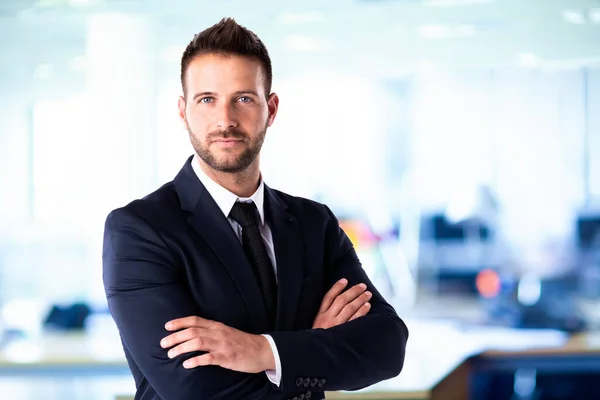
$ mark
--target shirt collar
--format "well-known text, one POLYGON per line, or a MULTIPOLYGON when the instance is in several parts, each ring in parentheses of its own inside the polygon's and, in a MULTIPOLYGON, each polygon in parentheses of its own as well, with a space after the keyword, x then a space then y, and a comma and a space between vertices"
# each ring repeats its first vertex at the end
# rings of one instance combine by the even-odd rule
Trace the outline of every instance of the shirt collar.
POLYGON ((214 181, 204 172, 200 166, 200 162, 197 155, 194 155, 191 164, 194 171, 198 178, 215 201, 225 216, 228 217, 236 201, 245 202, 254 202, 258 210, 260 217, 261 225, 265 224, 264 215, 264 183, 261 174, 259 186, 252 196, 245 198, 239 197, 214 181))

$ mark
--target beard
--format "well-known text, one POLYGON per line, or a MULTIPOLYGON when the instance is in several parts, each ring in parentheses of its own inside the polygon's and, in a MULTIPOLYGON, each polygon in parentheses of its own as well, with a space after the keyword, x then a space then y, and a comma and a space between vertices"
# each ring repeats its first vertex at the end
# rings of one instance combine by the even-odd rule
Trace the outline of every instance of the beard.
POLYGON ((236 128, 223 131, 216 131, 209 134, 203 144, 193 132, 188 125, 188 131, 191 143, 197 155, 211 168, 217 171, 227 173, 238 173, 245 170, 255 161, 259 154, 263 144, 267 129, 266 125, 254 140, 249 139, 249 136, 242 131, 236 128), (210 150, 209 144, 216 139, 230 139, 243 140, 250 144, 236 157, 216 154, 210 150))

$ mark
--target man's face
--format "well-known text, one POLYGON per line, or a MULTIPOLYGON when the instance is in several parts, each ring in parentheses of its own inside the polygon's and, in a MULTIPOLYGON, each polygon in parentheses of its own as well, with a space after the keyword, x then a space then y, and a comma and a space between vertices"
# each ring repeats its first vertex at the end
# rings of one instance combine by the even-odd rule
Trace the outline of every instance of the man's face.
POLYGON ((217 171, 231 173, 243 171, 259 159, 259 155, 265 136, 267 128, 272 125, 277 111, 278 99, 276 94, 266 95, 265 90, 265 78, 263 69, 258 61, 251 58, 232 55, 205 54, 197 57, 191 61, 185 74, 186 98, 179 98, 179 115, 186 125, 189 133, 191 142, 198 156, 211 168, 217 171))

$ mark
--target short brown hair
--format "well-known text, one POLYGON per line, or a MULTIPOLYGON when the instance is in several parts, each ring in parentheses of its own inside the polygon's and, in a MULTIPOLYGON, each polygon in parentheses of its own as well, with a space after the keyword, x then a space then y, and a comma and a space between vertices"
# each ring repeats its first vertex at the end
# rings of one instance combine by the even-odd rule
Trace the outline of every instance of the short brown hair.
POLYGON ((265 88, 267 97, 270 94, 272 82, 272 67, 270 57, 266 47, 256 34, 248 29, 240 25, 232 18, 223 18, 221 21, 199 33, 195 35, 184 51, 181 62, 181 82, 184 94, 186 96, 185 74, 192 59, 199 55, 206 54, 238 55, 257 59, 260 63, 264 70, 265 76, 265 88))

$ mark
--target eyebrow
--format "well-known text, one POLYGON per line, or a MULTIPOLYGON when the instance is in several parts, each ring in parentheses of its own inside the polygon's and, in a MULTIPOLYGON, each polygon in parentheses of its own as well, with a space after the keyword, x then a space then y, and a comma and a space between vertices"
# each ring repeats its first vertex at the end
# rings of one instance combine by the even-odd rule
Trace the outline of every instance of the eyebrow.
POLYGON ((213 96, 216 94, 212 92, 199 92, 201 93, 196 93, 193 97, 194 101, 195 100, 199 97, 208 96, 213 96))
MULTIPOLYGON (((242 91, 237 91, 233 94, 237 96, 241 95, 250 94, 259 97, 258 93, 256 91, 252 90, 240 90, 242 91)), ((193 97, 194 101, 195 100, 199 97, 210 96, 216 96, 216 93, 208 91, 204 91, 206 92, 202 92, 196 93, 193 97)))

